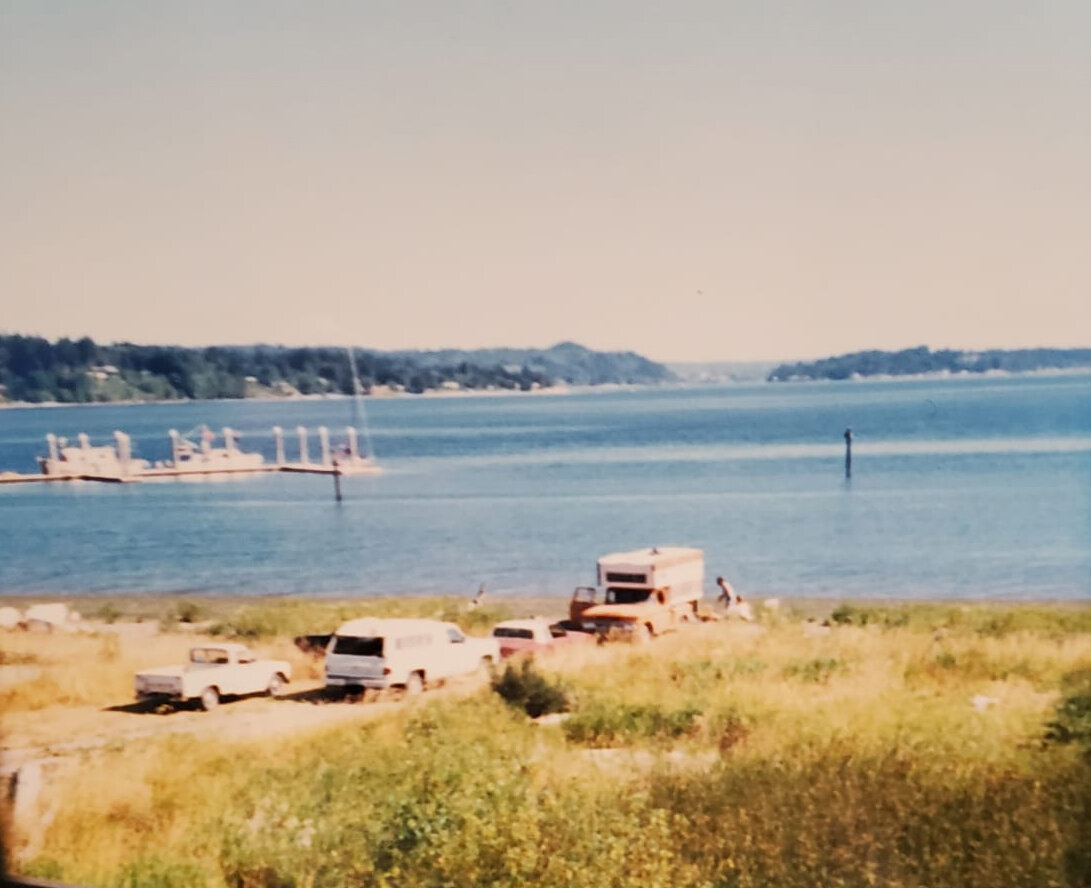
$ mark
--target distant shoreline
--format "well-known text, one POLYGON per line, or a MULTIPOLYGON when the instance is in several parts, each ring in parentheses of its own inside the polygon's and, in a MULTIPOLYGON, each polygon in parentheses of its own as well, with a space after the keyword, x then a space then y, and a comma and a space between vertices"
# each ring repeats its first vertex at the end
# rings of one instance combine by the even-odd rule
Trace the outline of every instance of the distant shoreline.
MULTIPOLYGON (((916 374, 892 374, 854 375, 843 379, 800 377, 782 380, 734 379, 685 380, 680 382, 654 383, 606 383, 590 385, 574 385, 560 384, 531 390, 509 389, 461 389, 453 390, 431 389, 420 393, 390 392, 363 395, 369 402, 396 399, 428 399, 556 396, 617 391, 660 390, 690 390, 717 387, 739 387, 757 385, 782 386, 788 384, 847 384, 873 382, 958 381, 989 379, 1056 377, 1091 375, 1091 365, 1082 367, 1060 368, 1044 368, 1022 371, 995 370, 981 371, 938 371, 916 374)), ((77 402, 40 402, 0 401, 0 410, 21 409, 158 405, 176 405, 198 403, 289 403, 351 400, 353 396, 339 393, 326 393, 290 396, 260 396, 237 398, 131 400, 77 402)))
MULTIPOLYGON (((123 400, 106 401, 66 402, 49 401, 45 402, 8 401, 0 402, 0 410, 13 409, 130 406, 153 405, 174 405, 198 403, 286 403, 336 401, 349 401, 353 399, 353 395, 338 393, 324 393, 292 396, 258 396, 239 398, 179 399, 123 400)), ((491 389, 429 390, 420 393, 398 392, 385 392, 381 394, 366 394, 361 397, 370 400, 386 400, 393 399, 491 397, 563 395, 581 391, 632 388, 643 388, 644 384, 606 384, 590 386, 570 386, 562 384, 530 390, 508 389, 491 389)))
POLYGON ((945 370, 911 374, 854 374, 845 378, 838 378, 802 376, 768 381, 770 385, 780 385, 794 383, 833 383, 838 384, 868 382, 933 381, 954 381, 978 379, 1024 378, 1091 375, 1091 365, 1086 366, 1061 368, 1041 368, 1017 371, 994 369, 983 371, 962 370, 953 372, 945 370))

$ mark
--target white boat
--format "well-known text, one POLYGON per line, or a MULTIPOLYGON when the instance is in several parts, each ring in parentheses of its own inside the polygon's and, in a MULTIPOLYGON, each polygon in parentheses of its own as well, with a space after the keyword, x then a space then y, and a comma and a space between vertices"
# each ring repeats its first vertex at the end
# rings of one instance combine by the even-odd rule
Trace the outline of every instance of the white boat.
POLYGON ((167 467, 176 472, 187 472, 204 473, 220 471, 250 471, 263 467, 264 457, 259 453, 241 451, 237 445, 237 433, 228 427, 223 429, 224 447, 214 446, 216 435, 205 425, 200 430, 199 442, 195 443, 175 430, 170 430, 173 457, 167 467))
POLYGON ((137 477, 149 467, 148 461, 132 458, 130 437, 123 432, 115 431, 115 444, 91 446, 88 434, 79 433, 77 446, 70 445, 67 439, 50 434, 46 436, 49 456, 38 458, 39 466, 43 475, 76 478, 91 478, 105 480, 124 480, 137 477))

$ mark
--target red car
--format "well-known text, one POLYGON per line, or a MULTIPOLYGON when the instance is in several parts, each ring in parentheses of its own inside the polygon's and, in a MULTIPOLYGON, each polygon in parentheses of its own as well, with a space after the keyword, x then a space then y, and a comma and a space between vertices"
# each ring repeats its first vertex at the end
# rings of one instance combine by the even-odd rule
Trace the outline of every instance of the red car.
POLYGON ((556 624, 551 625, 547 620, 538 618, 504 621, 495 626, 491 634, 499 642, 501 658, 506 658, 516 654, 525 653, 538 654, 577 644, 595 643, 596 639, 593 634, 575 631, 569 631, 556 624))

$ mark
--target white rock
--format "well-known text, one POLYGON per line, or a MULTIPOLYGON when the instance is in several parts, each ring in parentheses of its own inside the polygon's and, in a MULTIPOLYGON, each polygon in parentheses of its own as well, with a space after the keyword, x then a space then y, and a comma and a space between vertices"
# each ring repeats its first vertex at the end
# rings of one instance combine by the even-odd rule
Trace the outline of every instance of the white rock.
POLYGON ((6 606, 0 608, 0 628, 7 629, 12 629, 18 626, 23 620, 23 615, 17 608, 6 606))
POLYGON ((45 604, 35 604, 28 607, 25 613, 26 621, 34 620, 58 626, 66 624, 69 618, 67 605, 60 603, 47 603, 45 604))
POLYGON ((990 707, 1000 703, 999 699, 994 697, 979 694, 970 699, 971 704, 977 712, 986 712, 990 707))
POLYGON ((541 716, 534 720, 534 723, 538 725, 549 725, 560 724, 570 717, 570 713, 552 713, 541 716))

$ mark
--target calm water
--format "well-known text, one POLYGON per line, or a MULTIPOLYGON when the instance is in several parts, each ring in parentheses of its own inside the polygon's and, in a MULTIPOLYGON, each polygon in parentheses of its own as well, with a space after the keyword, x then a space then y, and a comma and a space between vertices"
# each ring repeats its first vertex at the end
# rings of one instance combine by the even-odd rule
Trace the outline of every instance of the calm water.
MULTIPOLYGON (((724 573, 744 594, 794 596, 1081 598, 1091 597, 1091 376, 779 385, 588 393, 563 396, 378 400, 366 405, 376 451, 387 471, 381 477, 344 479, 345 501, 336 505, 329 477, 272 475, 213 482, 9 485, 0 487, 0 590, 25 594, 130 591, 331 594, 472 593, 479 584, 511 594, 560 594, 593 580, 594 560, 601 553, 650 545, 694 545, 705 549, 710 578, 724 573), (843 429, 854 429, 854 478, 843 480, 843 429)), ((167 429, 230 425, 244 432, 242 447, 272 453, 271 426, 345 426, 351 414, 347 400, 48 408, 0 411, 0 470, 32 471, 47 431, 105 442, 115 428, 130 432, 140 455, 156 460, 167 456, 167 429)))

